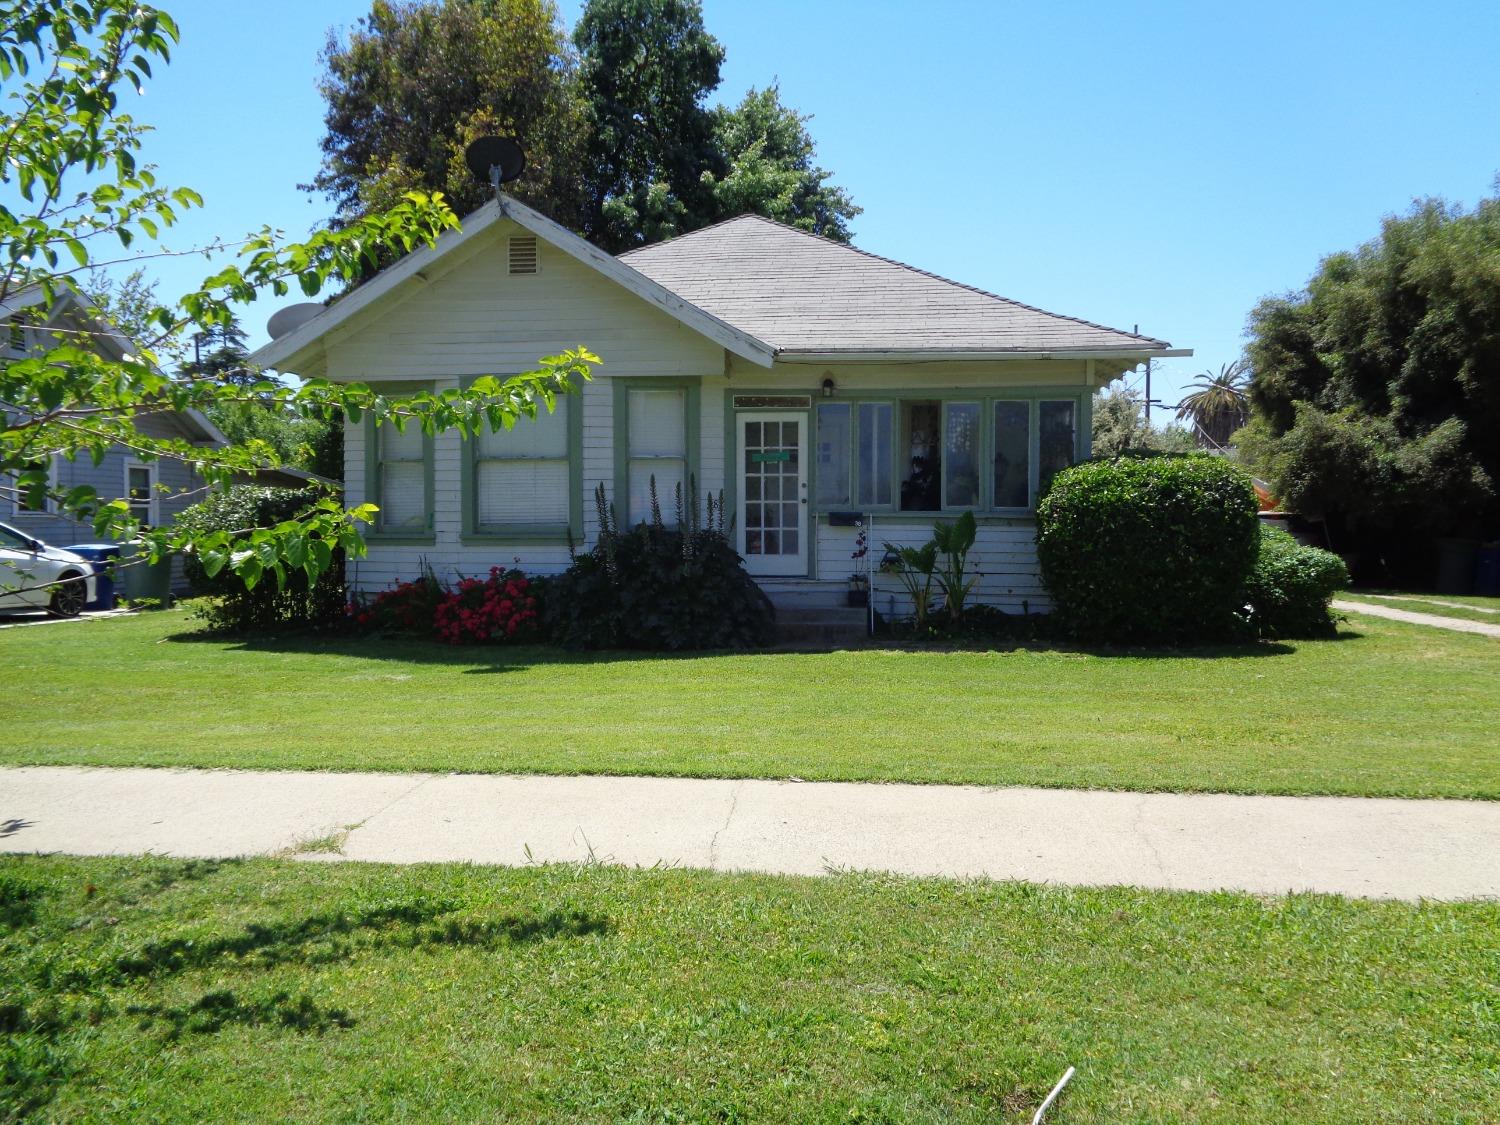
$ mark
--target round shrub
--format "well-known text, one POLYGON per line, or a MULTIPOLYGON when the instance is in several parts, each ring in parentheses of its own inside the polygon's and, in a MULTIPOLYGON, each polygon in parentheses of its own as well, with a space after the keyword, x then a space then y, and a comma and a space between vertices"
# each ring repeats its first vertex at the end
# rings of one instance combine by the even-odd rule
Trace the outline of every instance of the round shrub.
MULTIPOLYGON (((305 572, 289 570, 285 587, 279 586, 274 576, 269 574, 252 589, 227 566, 210 578, 194 554, 184 556, 184 574, 195 594, 211 599, 201 611, 211 628, 236 633, 272 632, 308 625, 326 625, 343 619, 345 603, 343 553, 335 550, 332 564, 310 588, 305 572)), ((216 531, 234 532, 277 524, 296 517, 323 494, 318 490, 273 489, 255 486, 233 486, 183 511, 176 518, 176 526, 204 534, 216 531)))
POLYGON ((548 634, 564 646, 589 649, 616 648, 676 651, 759 647, 770 642, 774 612, 766 595, 744 570, 740 558, 723 534, 706 529, 686 532, 643 523, 625 531, 611 531, 592 551, 578 555, 568 572, 548 580, 544 601, 548 634))
POLYGON ((1348 571, 1343 559, 1329 551, 1299 544, 1291 535, 1280 529, 1263 526, 1258 558, 1247 587, 1251 626, 1259 637, 1275 639, 1312 638, 1331 636, 1335 633, 1337 618, 1328 606, 1332 596, 1350 583, 1348 571))
POLYGON ((1224 639, 1242 628, 1245 588, 1256 559, 1259 540, 1256 494, 1247 475, 1224 460, 1206 455, 1185 455, 1084 462, 1060 472, 1037 507, 1037 548, 1042 577, 1056 605, 1060 627, 1082 639, 1116 642, 1193 642, 1224 639))

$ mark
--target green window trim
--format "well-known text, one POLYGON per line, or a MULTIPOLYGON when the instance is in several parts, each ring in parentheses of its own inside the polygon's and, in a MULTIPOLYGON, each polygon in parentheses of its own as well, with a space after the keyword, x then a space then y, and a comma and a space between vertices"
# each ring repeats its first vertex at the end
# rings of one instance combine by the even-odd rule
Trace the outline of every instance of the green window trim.
MULTIPOLYGON (((613 395, 613 477, 612 502, 623 526, 631 526, 645 518, 645 513, 638 515, 629 511, 629 464, 631 460, 630 446, 628 393, 630 389, 683 389, 685 406, 686 470, 688 478, 696 482, 699 492, 699 504, 703 503, 701 463, 701 379, 694 377, 643 377, 618 377, 611 379, 613 395)), ((669 498, 658 497, 665 504, 669 498)))
MULTIPOLYGON (((518 545, 581 544, 583 540, 583 427, 584 397, 582 387, 575 383, 574 389, 566 395, 567 406, 568 519, 566 523, 513 522, 481 525, 477 519, 478 503, 476 441, 461 433, 461 456, 460 489, 462 515, 460 542, 466 545, 514 544, 518 545)), ((466 388, 480 376, 462 378, 460 385, 466 388)))
MULTIPOLYGON (((931 389, 891 388, 863 391, 840 391, 831 401, 859 405, 880 403, 892 405, 889 439, 893 496, 889 504, 860 503, 862 483, 859 462, 860 410, 852 411, 850 442, 851 505, 830 506, 817 502, 816 455, 808 458, 810 509, 815 518, 850 508, 874 513, 888 520, 922 522, 972 511, 976 516, 1025 522, 1034 519, 1040 476, 1040 402, 1071 402, 1074 407, 1074 464, 1091 456, 1091 422, 1092 388, 1076 386, 983 387, 931 389), (945 506, 931 511, 907 511, 899 508, 899 485, 904 469, 898 446, 903 401, 938 402, 945 443, 948 404, 977 404, 979 408, 979 502, 967 507, 945 506), (993 457, 995 448, 994 417, 995 402, 1028 402, 1029 430, 1028 503, 1025 508, 995 506, 994 501, 993 457)), ((734 460, 736 413, 730 395, 725 394, 726 500, 732 512, 738 512, 739 466, 734 460)), ((810 439, 815 442, 816 405, 830 401, 813 391, 813 409, 809 411, 810 439)), ((945 502, 947 494, 947 460, 944 456, 940 491, 945 502)), ((782 393, 750 388, 735 388, 739 395, 782 393)))
MULTIPOLYGON (((435 441, 431 434, 423 434, 424 503, 426 531, 387 531, 379 528, 380 515, 362 534, 367 541, 430 545, 435 543, 434 520, 435 498, 435 441)), ((365 447, 364 499, 378 505, 381 493, 379 439, 375 418, 367 412, 363 419, 365 447)), ((382 394, 399 395, 433 391, 434 385, 431 381, 404 381, 372 384, 373 389, 382 394)))

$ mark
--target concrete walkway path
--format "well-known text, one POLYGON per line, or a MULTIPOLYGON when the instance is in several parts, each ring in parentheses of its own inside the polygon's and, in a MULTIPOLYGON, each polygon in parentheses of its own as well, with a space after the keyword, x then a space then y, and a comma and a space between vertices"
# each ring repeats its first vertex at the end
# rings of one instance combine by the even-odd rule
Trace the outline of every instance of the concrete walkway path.
POLYGON ((1384 594, 1369 594, 1364 596, 1390 601, 1423 603, 1455 609, 1468 610, 1489 615, 1500 614, 1500 609, 1467 603, 1444 600, 1441 595, 1427 596, 1384 594))
POLYGON ((1334 599, 1331 603, 1333 609, 1343 612, 1357 613, 1404 622, 1500 638, 1500 625, 1464 619, 1452 618, 1380 605, 1338 599, 1334 599))
POLYGON ((1129 793, 1040 789, 651 778, 319 773, 39 767, 0 769, 0 852, 147 853, 208 857, 279 854, 315 860, 458 861, 509 865, 594 858, 603 862, 805 874, 854 869, 1078 884, 1275 893, 1307 889, 1367 897, 1451 899, 1500 895, 1500 802, 1129 793))

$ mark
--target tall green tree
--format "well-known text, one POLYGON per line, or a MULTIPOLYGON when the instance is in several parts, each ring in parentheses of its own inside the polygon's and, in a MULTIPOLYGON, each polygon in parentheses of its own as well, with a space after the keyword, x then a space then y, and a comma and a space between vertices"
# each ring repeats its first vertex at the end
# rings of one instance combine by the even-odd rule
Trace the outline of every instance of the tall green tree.
POLYGON ((1239 443, 1293 511, 1325 518, 1348 546, 1407 545, 1426 536, 1492 534, 1500 529, 1500 311, 1500 199, 1490 198, 1471 211, 1437 200, 1420 201, 1404 216, 1386 218, 1379 236, 1354 251, 1334 254, 1323 261, 1304 291, 1262 301, 1251 314, 1248 356, 1253 372, 1249 396, 1254 418, 1239 443))
POLYGON ((412 190, 444 192, 457 214, 464 216, 490 198, 490 188, 471 174, 462 158, 466 145, 478 135, 499 134, 519 137, 528 155, 522 178, 507 185, 507 192, 571 227, 581 223, 585 199, 579 185, 585 125, 576 79, 576 60, 552 0, 377 0, 346 39, 331 31, 324 52, 320 88, 326 103, 322 169, 308 187, 332 198, 339 221, 390 206, 412 190))
POLYGON ((606 250, 617 252, 703 225, 715 212, 712 182, 728 173, 727 160, 717 144, 714 115, 705 102, 719 84, 724 48, 705 30, 698 0, 589 0, 572 35, 581 59, 581 82, 589 127, 584 183, 587 198, 582 233, 606 250))
MULTIPOLYGON (((62 513, 91 520, 98 535, 141 542, 152 559, 176 550, 193 551, 211 576, 227 569, 252 587, 269 574, 281 582, 294 569, 315 580, 340 549, 357 558, 365 550, 358 526, 374 516, 370 504, 347 511, 332 494, 275 526, 202 534, 187 528, 142 528, 125 500, 100 496, 88 485, 62 490, 49 474, 53 457, 101 459, 112 447, 126 443, 138 459, 189 462, 208 485, 227 484, 235 474, 277 462, 260 448, 210 449, 143 433, 134 425, 141 412, 215 408, 253 399, 304 418, 371 417, 401 427, 418 424, 425 431, 498 429, 550 405, 588 371, 595 358, 580 350, 541 361, 538 370, 509 378, 483 377, 464 390, 392 397, 363 386, 312 381, 297 389, 266 381, 248 389, 218 380, 172 378, 161 372, 155 347, 159 340, 230 325, 233 305, 298 289, 306 296, 366 271, 379 256, 429 244, 458 221, 442 200, 414 193, 386 212, 358 217, 343 230, 319 232, 292 244, 266 228, 244 239, 235 258, 171 306, 157 305, 140 318, 156 335, 136 339, 138 349, 117 360, 67 334, 41 338, 30 354, 0 359, 0 497, 53 502, 62 513)), ((38 299, 43 316, 63 294, 78 293, 93 271, 122 253, 171 253, 151 243, 201 199, 191 189, 166 187, 140 158, 146 129, 122 110, 122 91, 143 88, 178 40, 177 26, 166 13, 136 0, 13 0, 0 19, 0 247, 0 302, 19 294, 38 299)))
POLYGON ((1091 435, 1093 456, 1104 457, 1154 452, 1190 452, 1197 448, 1192 436, 1180 426, 1158 428, 1145 418, 1141 392, 1120 387, 1097 391, 1093 398, 1091 435))
POLYGON ((715 143, 727 162, 727 171, 711 180, 716 218, 726 218, 745 213, 755 213, 846 244, 852 237, 847 221, 862 212, 844 189, 830 184, 831 172, 815 164, 816 148, 806 123, 812 118, 781 103, 779 86, 774 83, 763 90, 751 89, 737 107, 717 109, 714 114, 715 143))
POLYGON ((182 374, 190 378, 214 380, 245 388, 253 387, 262 380, 262 375, 250 365, 246 335, 236 315, 232 314, 224 323, 210 325, 192 336, 192 353, 181 365, 182 374))

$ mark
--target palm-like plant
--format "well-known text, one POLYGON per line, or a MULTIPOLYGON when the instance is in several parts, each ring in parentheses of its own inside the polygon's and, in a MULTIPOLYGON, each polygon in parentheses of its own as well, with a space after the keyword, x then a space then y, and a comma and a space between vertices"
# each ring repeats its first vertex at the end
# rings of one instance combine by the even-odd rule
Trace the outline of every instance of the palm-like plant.
POLYGON ((1189 421, 1200 444, 1211 449, 1221 449, 1227 446, 1230 436, 1248 421, 1249 411, 1247 396, 1249 371, 1244 359, 1221 366, 1219 373, 1205 372, 1195 378, 1193 385, 1196 389, 1184 397, 1175 410, 1178 421, 1189 421))

